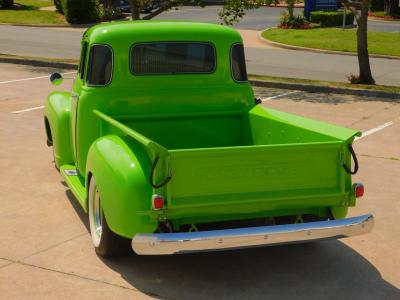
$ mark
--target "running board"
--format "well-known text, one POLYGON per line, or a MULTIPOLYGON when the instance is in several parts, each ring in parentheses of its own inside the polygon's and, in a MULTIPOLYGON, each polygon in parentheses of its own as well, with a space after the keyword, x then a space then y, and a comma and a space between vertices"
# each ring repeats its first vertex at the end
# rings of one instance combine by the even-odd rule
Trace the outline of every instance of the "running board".
POLYGON ((87 195, 85 185, 85 178, 81 176, 75 166, 69 165, 63 165, 60 169, 60 171, 66 183, 80 204, 86 213, 87 213, 87 195))

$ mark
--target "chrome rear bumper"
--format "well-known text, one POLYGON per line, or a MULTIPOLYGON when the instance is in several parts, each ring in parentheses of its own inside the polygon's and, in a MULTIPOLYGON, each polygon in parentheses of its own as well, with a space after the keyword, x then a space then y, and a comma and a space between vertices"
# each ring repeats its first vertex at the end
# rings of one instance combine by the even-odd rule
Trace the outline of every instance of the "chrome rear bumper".
POLYGON ((137 234, 132 240, 132 248, 137 254, 146 255, 159 255, 194 252, 231 249, 250 247, 263 246, 288 243, 295 243, 326 239, 333 239, 342 238, 364 234, 372 230, 374 223, 374 217, 370 214, 339 220, 334 220, 293 224, 256 227, 234 229, 177 233, 143 234, 137 234))

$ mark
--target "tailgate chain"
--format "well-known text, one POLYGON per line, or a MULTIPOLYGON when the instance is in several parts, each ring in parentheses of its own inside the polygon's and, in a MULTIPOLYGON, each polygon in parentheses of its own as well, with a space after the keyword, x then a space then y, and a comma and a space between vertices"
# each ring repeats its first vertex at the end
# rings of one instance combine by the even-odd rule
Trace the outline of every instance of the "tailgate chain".
POLYGON ((157 164, 159 160, 159 155, 157 154, 151 168, 149 179, 150 185, 154 188, 160 188, 167 184, 172 178, 171 170, 169 167, 168 174, 168 175, 161 183, 157 184, 153 182, 154 172, 156 168, 157 164))
POLYGON ((348 147, 354 162, 354 170, 352 171, 346 164, 343 157, 342 164, 343 168, 347 171, 346 172, 352 175, 356 174, 357 173, 359 168, 358 161, 358 160, 355 153, 353 148, 351 144, 348 144, 348 147))

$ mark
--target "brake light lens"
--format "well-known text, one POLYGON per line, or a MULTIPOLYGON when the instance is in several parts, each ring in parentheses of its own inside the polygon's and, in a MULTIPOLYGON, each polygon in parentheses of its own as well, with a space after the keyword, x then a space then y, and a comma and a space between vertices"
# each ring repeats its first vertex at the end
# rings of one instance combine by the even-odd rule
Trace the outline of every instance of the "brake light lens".
POLYGON ((354 184, 354 190, 356 198, 362 197, 364 194, 364 187, 361 183, 358 183, 354 184))
POLYGON ((155 194, 157 195, 153 195, 152 200, 153 207, 155 210, 159 210, 163 208, 164 206, 164 200, 163 196, 159 195, 155 194))

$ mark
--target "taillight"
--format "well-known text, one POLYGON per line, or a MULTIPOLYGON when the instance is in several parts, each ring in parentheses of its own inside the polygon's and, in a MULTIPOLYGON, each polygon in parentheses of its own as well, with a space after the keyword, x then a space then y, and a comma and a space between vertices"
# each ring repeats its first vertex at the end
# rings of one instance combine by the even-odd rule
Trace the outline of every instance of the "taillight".
POLYGON ((156 195, 153 195, 152 199, 153 209, 158 210, 162 209, 164 206, 164 200, 163 196, 155 194, 156 195))
POLYGON ((358 183, 354 184, 354 191, 356 198, 362 197, 364 194, 364 187, 361 183, 358 183))

